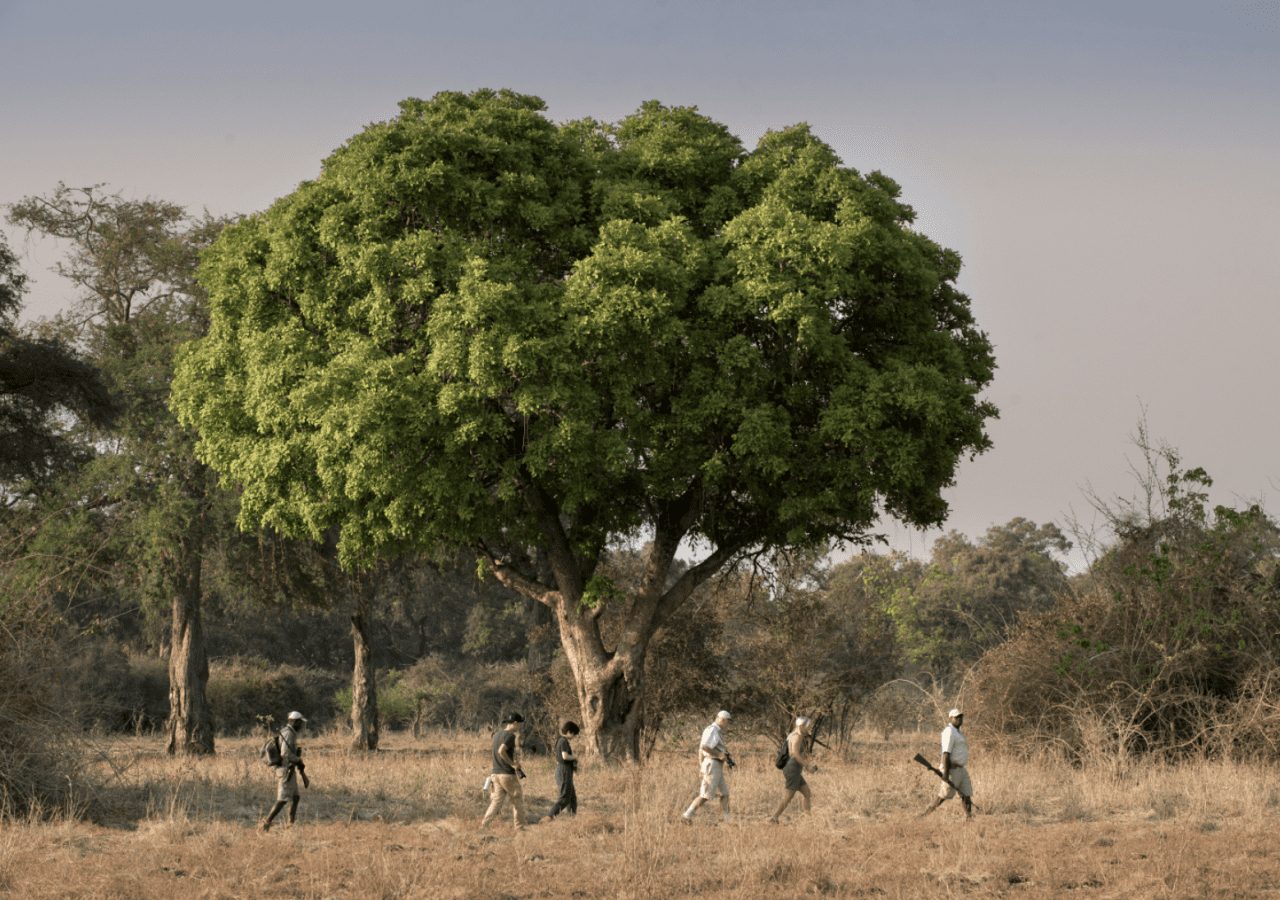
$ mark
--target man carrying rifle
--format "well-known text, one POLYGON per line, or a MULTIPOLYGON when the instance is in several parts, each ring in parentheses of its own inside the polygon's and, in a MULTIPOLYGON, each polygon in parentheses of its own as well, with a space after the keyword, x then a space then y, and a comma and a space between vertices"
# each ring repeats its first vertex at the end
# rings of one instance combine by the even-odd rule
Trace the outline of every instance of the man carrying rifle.
POLYGON ((921 815, 928 815, 946 800, 959 793, 964 807, 967 818, 972 818, 973 807, 972 800, 972 786, 968 772, 968 753, 967 740, 961 731, 963 720, 963 712, 958 708, 954 708, 949 711, 948 718, 949 723, 941 734, 941 774, 945 782, 940 786, 938 795, 928 809, 921 815))
POLYGON ((707 801, 718 795, 724 822, 730 822, 730 810, 729 791, 724 773, 725 766, 732 768, 736 765, 724 742, 723 731, 729 724, 732 718, 728 711, 720 709, 713 722, 702 733, 699 749, 699 757, 701 784, 699 793, 681 817, 686 824, 691 823, 693 814, 707 801))
POLYGON ((274 766, 277 778, 277 795, 275 804, 268 814, 260 823, 260 830, 268 832, 274 819, 287 803, 290 807, 288 821, 291 826, 295 823, 300 796, 297 784, 297 775, 301 775, 304 786, 310 787, 302 757, 302 750, 298 743, 298 735, 307 721, 299 711, 293 711, 288 714, 286 725, 279 731, 278 742, 280 757, 280 765, 274 766))

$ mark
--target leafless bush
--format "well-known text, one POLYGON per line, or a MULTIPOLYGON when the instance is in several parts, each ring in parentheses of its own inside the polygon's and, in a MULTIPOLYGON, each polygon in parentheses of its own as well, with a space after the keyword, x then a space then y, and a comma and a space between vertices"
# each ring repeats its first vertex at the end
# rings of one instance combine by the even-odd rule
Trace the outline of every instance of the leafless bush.
POLYGON ((894 732, 915 730, 942 722, 948 706, 939 687, 934 683, 921 684, 905 678, 899 678, 886 683, 871 693, 862 707, 862 723, 882 735, 883 740, 888 741, 894 732))
POLYGON ((68 659, 59 625, 42 607, 10 599, 0 606, 0 729, 0 816, 10 817, 70 810, 82 794, 79 785, 82 751, 76 735, 73 698, 65 696, 62 685, 68 659))

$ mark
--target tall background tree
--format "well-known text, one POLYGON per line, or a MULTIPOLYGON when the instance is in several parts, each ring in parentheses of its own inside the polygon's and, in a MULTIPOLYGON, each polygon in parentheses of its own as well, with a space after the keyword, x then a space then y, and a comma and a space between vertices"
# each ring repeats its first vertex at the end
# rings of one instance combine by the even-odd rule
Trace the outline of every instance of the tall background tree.
POLYGON ((964 671, 986 651, 1007 639, 1020 617, 1049 609, 1069 588, 1064 555, 1072 545, 1054 524, 1039 525, 1020 517, 991 528, 975 542, 953 531, 935 541, 928 564, 920 568, 915 578, 899 583, 884 601, 897 630, 899 643, 909 662, 943 682, 964 671))
POLYGON ((70 491, 80 496, 68 506, 67 518, 88 525, 91 512, 109 510, 116 576, 133 580, 149 608, 167 609, 170 704, 167 750, 172 753, 212 753, 214 748, 213 725, 205 696, 208 667, 200 610, 202 561, 217 498, 215 475, 194 457, 192 433, 178 424, 167 405, 175 349, 204 331, 206 320, 204 292, 194 280, 196 257, 225 223, 209 217, 192 218, 178 205, 152 200, 132 200, 103 191, 101 187, 73 188, 61 184, 48 195, 27 197, 9 208, 10 222, 33 233, 65 241, 70 250, 56 270, 76 288, 75 303, 45 329, 75 348, 101 371, 122 411, 109 429, 89 428, 84 440, 99 450, 70 491))
POLYGON ((939 523, 958 459, 988 446, 983 423, 996 412, 980 395, 994 373, 991 347, 955 284, 961 260, 910 227, 914 215, 888 177, 851 170, 803 125, 767 133, 751 153, 721 125, 691 109, 648 103, 614 126, 588 120, 555 125, 535 97, 488 90, 402 102, 400 115, 357 134, 324 162, 322 173, 264 212, 227 228, 205 257, 200 280, 211 295, 211 329, 183 355, 173 393, 183 421, 198 429, 200 456, 242 489, 240 522, 316 538, 337 527, 339 555, 352 567, 417 546, 471 546, 497 578, 550 609, 575 680, 588 749, 635 759, 643 717, 644 664, 649 644, 700 584, 744 552, 862 540, 882 511, 919 525, 939 523), (599 569, 610 548, 647 540, 642 580, 634 590, 620 592, 599 569), (598 620, 608 605, 617 609, 617 637, 606 644, 598 620))

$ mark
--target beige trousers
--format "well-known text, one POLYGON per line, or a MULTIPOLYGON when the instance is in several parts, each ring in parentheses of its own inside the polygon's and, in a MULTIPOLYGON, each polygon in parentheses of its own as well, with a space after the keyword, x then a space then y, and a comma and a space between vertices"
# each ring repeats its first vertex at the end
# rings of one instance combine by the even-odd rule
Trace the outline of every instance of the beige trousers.
POLYGON ((510 774, 492 774, 491 801, 482 821, 482 828, 497 815, 505 798, 509 799, 511 805, 514 825, 519 828, 525 824, 525 809, 521 785, 518 776, 510 774))

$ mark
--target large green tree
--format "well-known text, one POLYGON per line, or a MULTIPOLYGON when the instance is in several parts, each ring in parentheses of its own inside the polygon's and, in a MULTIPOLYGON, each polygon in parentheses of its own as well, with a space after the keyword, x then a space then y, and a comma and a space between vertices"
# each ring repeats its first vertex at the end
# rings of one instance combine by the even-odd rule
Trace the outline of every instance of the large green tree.
POLYGON ((470 546, 496 577, 550 608, 576 681, 587 746, 608 756, 637 756, 646 651, 658 627, 673 626, 693 589, 744 551, 860 539, 882 511, 916 524, 938 523, 958 459, 988 446, 983 424, 995 411, 980 395, 993 373, 992 349, 955 284, 960 258, 912 229, 913 213, 890 178, 851 170, 804 125, 767 133, 751 153, 726 128, 691 109, 648 103, 619 123, 551 122, 536 97, 484 90, 403 101, 397 118, 365 128, 325 161, 320 174, 263 212, 227 229, 205 257, 200 277, 211 297, 211 331, 184 354, 174 386, 175 407, 200 434, 199 453, 229 481, 243 486, 241 522, 316 537, 337 526, 341 557, 352 566, 414 546, 470 546), (597 570, 611 543, 648 540, 642 584, 624 594, 597 570), (606 645, 597 621, 606 603, 620 606, 618 635, 606 645))

